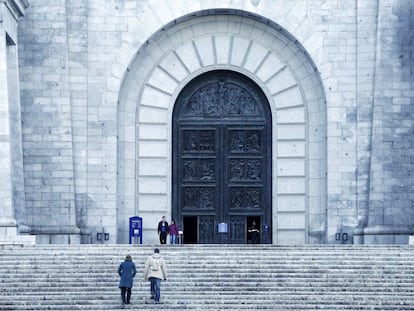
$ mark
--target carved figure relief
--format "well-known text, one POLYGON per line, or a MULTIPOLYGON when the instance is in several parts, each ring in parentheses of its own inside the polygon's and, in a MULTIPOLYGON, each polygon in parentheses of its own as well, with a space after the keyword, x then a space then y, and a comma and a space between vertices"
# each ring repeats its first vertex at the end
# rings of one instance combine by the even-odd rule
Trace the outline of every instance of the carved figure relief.
POLYGON ((197 173, 197 164, 196 160, 185 160, 184 163, 183 178, 186 182, 187 181, 193 180, 197 178, 196 171, 197 173))
POLYGON ((198 203, 198 192, 196 188, 190 187, 186 187, 185 189, 184 187, 183 202, 183 209, 189 210, 196 209, 197 209, 198 203))
POLYGON ((192 95, 188 102, 186 115, 203 116, 226 117, 231 116, 258 116, 258 111, 257 104, 251 95, 247 90, 242 88, 235 84, 225 81, 218 82, 213 82, 202 87, 192 95))
POLYGON ((230 169, 231 175, 230 180, 233 181, 239 181, 244 180, 245 172, 245 162, 243 159, 239 159, 237 160, 231 160, 230 165, 231 166, 230 169))
POLYGON ((212 187, 183 187, 183 210, 211 210, 215 208, 214 201, 215 203, 215 189, 212 187))
POLYGON ((235 242, 242 242, 244 241, 245 233, 245 222, 243 218, 242 217, 238 217, 238 218, 233 217, 230 221, 230 239, 235 242))
POLYGON ((261 192, 260 188, 254 187, 232 187, 231 189, 230 208, 233 210, 244 210, 261 209, 261 192))
POLYGON ((199 131, 200 149, 198 150, 203 151, 210 151, 208 152, 214 151, 215 147, 214 140, 214 132, 212 131, 199 131))
POLYGON ((215 147, 214 138, 214 131, 210 130, 202 130, 196 131, 186 130, 182 132, 183 148, 185 152, 210 152, 214 151, 215 147))
POLYGON ((260 138, 258 133, 254 132, 252 133, 248 133, 248 135, 246 141, 246 152, 260 152, 261 150, 261 148, 259 138, 260 138))
POLYGON ((199 209, 204 210, 208 210, 213 208, 214 206, 213 201, 214 203, 214 194, 215 192, 213 188, 209 188, 205 187, 206 188, 200 188, 200 202, 199 209))
POLYGON ((232 130, 230 136, 229 151, 233 153, 257 153, 261 152, 261 131, 240 131, 232 130))
POLYGON ((257 159, 234 159, 230 161, 230 181, 234 182, 247 181, 261 181, 261 161, 257 159))
POLYGON ((200 243, 213 243, 214 241, 214 232, 215 228, 214 223, 214 218, 212 217, 207 217, 203 216, 205 217, 199 217, 199 235, 200 243))
POLYGON ((246 174, 246 178, 249 180, 253 180, 258 181, 260 180, 261 168, 261 164, 259 160, 249 160, 247 161, 246 174))
POLYGON ((233 152, 244 152, 245 146, 245 144, 244 131, 233 131, 231 135, 230 144, 230 151, 233 152))
POLYGON ((214 160, 200 160, 200 174, 201 178, 199 178, 203 181, 213 181, 215 180, 214 167, 214 160))
POLYGON ((183 181, 187 182, 192 181, 197 181, 212 182, 215 180, 214 159, 183 159, 183 181))

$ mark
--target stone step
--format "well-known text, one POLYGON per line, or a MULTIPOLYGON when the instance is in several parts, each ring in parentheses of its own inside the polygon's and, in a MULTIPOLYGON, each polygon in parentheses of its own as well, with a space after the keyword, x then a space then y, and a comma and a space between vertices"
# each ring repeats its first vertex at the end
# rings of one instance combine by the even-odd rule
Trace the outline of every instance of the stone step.
MULTIPOLYGON (((284 276, 266 277, 261 277, 261 283, 265 285, 269 283, 271 284, 279 280, 287 284, 292 283, 299 285, 313 283, 315 287, 323 284, 327 284, 339 286, 342 284, 364 284, 367 286, 380 282, 388 286, 390 284, 397 284, 400 286, 404 286, 408 284, 414 284, 413 276, 409 277, 372 277, 368 275, 357 278, 353 278, 342 275, 343 276, 324 277, 310 277, 306 278, 302 277, 291 277, 289 274, 284 276), (368 280, 365 279, 369 276, 368 280)), ((2 278, 3 285, 16 285, 23 281, 29 283, 26 285, 19 285, 25 288, 47 286, 51 284, 55 286, 74 286, 78 283, 80 287, 86 284, 92 284, 96 286, 116 283, 117 278, 110 276, 109 281, 101 280, 95 280, 103 276, 95 275, 88 275, 89 279, 93 276, 94 280, 89 281, 85 278, 63 278, 59 277, 41 278, 25 278, 23 277, 15 279, 11 278, 2 278)), ((248 278, 257 278, 258 274, 253 275, 249 277, 238 276, 236 281, 226 280, 227 278, 235 278, 234 274, 221 277, 206 274, 204 278, 188 276, 179 278, 173 276, 168 280, 175 283, 181 283, 186 281, 190 284, 231 284, 234 282, 243 282, 255 284, 253 281, 249 282, 248 278)), ((138 276, 136 283, 142 279, 138 276)))
MULTIPOLYGON (((227 259, 215 259, 206 257, 200 262, 200 260, 196 258, 192 259, 172 259, 167 255, 162 256, 169 262, 179 267, 192 266, 196 267, 200 264, 204 267, 213 263, 219 267, 230 267, 236 265, 243 264, 247 266, 257 266, 264 267, 271 265, 288 266, 306 266, 310 267, 315 266, 315 264, 322 266, 337 267, 357 266, 367 267, 380 265, 397 267, 412 264, 411 258, 399 259, 395 262, 391 262, 391 260, 395 261, 395 258, 371 260, 369 258, 365 259, 349 259, 343 260, 339 258, 330 260, 329 261, 315 258, 310 259, 295 260, 282 260, 262 259, 258 260, 238 259, 229 260, 227 259)), ((118 265, 124 258, 114 259, 107 259, 97 257, 93 258, 89 258, 84 260, 80 259, 75 261, 65 260, 65 264, 87 266, 89 267, 97 265, 103 266, 114 265, 118 265)), ((3 264, 13 267, 17 267, 34 266, 41 267, 46 264, 59 263, 62 259, 57 260, 55 259, 42 258, 41 260, 27 260, 19 258, 18 262, 15 260, 2 260, 0 259, 3 264)), ((142 264, 146 261, 141 259, 133 261, 137 264, 142 264)))
POLYGON ((42 246, 41 250, 38 246, 34 247, 14 248, 1 247, 4 250, 9 251, 9 254, 17 253, 22 254, 32 254, 33 252, 58 256, 59 254, 70 253, 81 255, 100 254, 104 256, 108 254, 115 254, 122 255, 126 253, 146 254, 151 253, 154 248, 158 247, 162 252, 166 252, 180 254, 194 254, 201 253, 208 256, 213 256, 217 251, 226 253, 241 252, 245 255, 260 252, 270 252, 279 254, 281 256, 288 256, 292 254, 319 256, 317 257, 333 254, 340 254, 344 256, 357 254, 366 255, 373 253, 386 255, 394 253, 414 253, 412 246, 389 246, 385 247, 373 246, 324 246, 320 247, 316 246, 297 247, 257 246, 253 247, 247 245, 240 247, 232 245, 220 246, 191 246, 186 245, 182 246, 165 245, 161 246, 125 246, 111 245, 99 246, 95 245, 89 246, 70 246, 63 248, 59 246, 49 245, 42 246))
MULTIPOLYGON (((413 310, 414 300, 414 248, 395 246, 366 247, 334 246, 302 246, 282 247, 266 245, 250 246, 193 245, 173 246, 161 246, 161 253, 168 261, 170 277, 162 286, 163 309, 172 310, 317 310, 413 310)), ((131 253, 138 269, 133 291, 133 310, 159 310, 158 305, 146 304, 150 285, 142 280, 142 271, 145 260, 156 246, 127 246, 123 245, 97 246, 50 246, 3 248, 0 254, 0 266, 2 270, 2 278, 0 282, 0 310, 26 311, 31 310, 119 310, 120 295, 117 287, 119 279, 116 270, 126 254, 131 253)))
MULTIPOLYGON (((235 293, 249 291, 253 293, 274 292, 277 293, 290 294, 301 293, 306 294, 315 292, 368 294, 378 292, 392 294, 414 294, 413 283, 404 283, 398 284, 398 288, 391 288, 392 283, 387 284, 380 286, 374 282, 366 284, 365 283, 355 284, 346 282, 336 286, 332 286, 335 284, 321 284, 318 286, 311 286, 312 282, 295 284, 294 282, 287 284, 282 280, 276 286, 269 283, 263 285, 259 282, 243 286, 239 282, 223 283, 222 284, 216 283, 210 286, 208 282, 202 283, 191 283, 186 286, 177 288, 177 285, 182 285, 182 282, 173 282, 169 281, 163 282, 165 291, 174 295, 176 293, 193 294, 198 291, 200 295, 214 293, 218 291, 221 292, 235 293)), ((72 287, 68 286, 64 287, 65 291, 62 293, 62 287, 54 286, 36 288, 35 286, 29 288, 21 287, 22 291, 18 292, 13 288, 2 288, 2 294, 6 297, 12 297, 17 293, 20 297, 26 295, 31 296, 44 293, 50 295, 64 293, 66 296, 82 294, 87 296, 93 294, 118 295, 118 282, 115 283, 86 286, 84 284, 72 287)), ((134 286, 134 291, 142 291, 146 292, 149 287, 149 282, 145 281, 135 281, 134 286)))
MULTIPOLYGON (((397 305, 393 303, 389 304, 370 302, 371 304, 368 309, 365 302, 358 304, 350 305, 347 300, 330 302, 328 301, 304 301, 300 304, 295 302, 289 303, 274 303, 274 301, 261 301, 249 303, 239 303, 235 301, 209 302, 197 303, 175 303, 164 302, 160 305, 155 305, 152 301, 146 300, 140 301, 132 301, 132 306, 126 306, 125 309, 136 310, 207 310, 211 311, 215 310, 219 311, 224 310, 321 310, 319 309, 328 310, 380 310, 384 311, 389 310, 413 310, 412 303, 406 304, 401 303, 397 305)), ((9 305, 2 305, 0 308, 3 311, 8 310, 12 311, 21 310, 74 310, 91 310, 95 311, 102 310, 117 310, 121 309, 120 303, 104 304, 99 300, 91 300, 86 304, 80 304, 75 302, 71 304, 69 309, 67 305, 61 304, 52 305, 46 304, 44 305, 32 304, 20 307, 13 304, 9 305)))
MULTIPOLYGON (((332 280, 341 280, 344 276, 350 281, 365 280, 366 276, 370 276, 369 280, 376 281, 381 281, 385 280, 394 281, 398 281, 411 280, 413 283, 413 272, 402 273, 403 275, 396 275, 395 272, 380 274, 356 274, 351 272, 347 273, 326 273, 303 275, 300 272, 296 273, 273 273, 268 274, 263 270, 256 273, 231 272, 227 273, 212 273, 206 272, 202 274, 196 273, 183 273, 183 275, 177 276, 171 270, 169 276, 169 280, 180 281, 188 280, 189 276, 193 282, 201 282, 204 280, 217 280, 221 282, 229 280, 229 278, 236 280, 242 279, 248 282, 253 282, 259 274, 262 282, 281 279, 282 280, 290 279, 291 280, 307 282, 311 281, 318 282, 324 282, 332 280)), ((42 282, 48 283, 54 280, 57 282, 76 282, 87 279, 85 277, 94 277, 97 283, 103 283, 117 279, 119 278, 115 272, 109 275, 101 274, 98 272, 76 276, 53 274, 46 275, 42 274, 38 275, 33 274, 29 275, 16 275, 15 277, 9 273, 2 278, 2 282, 11 281, 18 281, 25 280, 30 281, 34 280, 39 284, 42 282)), ((141 280, 141 273, 138 272, 136 279, 141 280)))
MULTIPOLYGON (((220 288, 213 291, 206 289, 201 292, 199 288, 190 288, 177 291, 176 289, 167 289, 168 285, 164 284, 162 292, 163 298, 171 302, 176 301, 189 300, 190 302, 194 298, 201 299, 216 300, 219 295, 221 300, 227 297, 247 298, 244 295, 249 294, 249 301, 256 299, 262 300, 279 298, 282 299, 309 299, 313 297, 317 297, 324 300, 334 297, 356 297, 363 300, 378 299, 378 295, 381 294, 381 299, 387 299, 387 302, 414 300, 412 290, 393 292, 379 290, 378 292, 373 291, 349 290, 344 289, 340 290, 330 290, 328 287, 318 291, 317 290, 311 291, 305 288, 296 290, 293 286, 282 290, 277 290, 268 288, 246 289, 236 289, 220 288), (323 299, 318 295, 323 293, 323 299)), ((29 303, 35 301, 39 302, 63 299, 78 300, 86 301, 92 299, 102 299, 109 302, 117 301, 119 296, 118 290, 94 292, 90 293, 82 293, 79 289, 77 292, 65 291, 48 292, 46 291, 32 293, 28 292, 19 294, 19 301, 23 303, 26 299, 29 303)), ((149 283, 146 287, 132 289, 135 297, 146 297, 149 292, 149 283)), ((2 293, 2 302, 11 301, 17 302, 13 293, 2 293)))

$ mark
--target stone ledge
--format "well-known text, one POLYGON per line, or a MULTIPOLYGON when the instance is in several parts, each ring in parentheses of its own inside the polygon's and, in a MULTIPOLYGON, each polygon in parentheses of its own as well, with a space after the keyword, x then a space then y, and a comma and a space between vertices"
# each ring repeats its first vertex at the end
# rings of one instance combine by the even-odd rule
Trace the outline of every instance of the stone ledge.
POLYGON ((355 228, 354 235, 410 235, 414 234, 414 230, 412 227, 404 226, 392 226, 378 225, 376 226, 369 227, 363 228, 355 228))
POLYGON ((34 226, 30 229, 32 234, 41 235, 55 235, 80 234, 80 230, 78 227, 74 226, 65 226, 61 225, 63 226, 34 226))
POLYGON ((15 219, 10 217, 0 217, 0 227, 17 227, 17 223, 15 219))
POLYGON ((31 235, 11 235, 3 236, 5 235, 0 235, 0 246, 13 245, 27 246, 31 246, 36 245, 36 237, 31 235))

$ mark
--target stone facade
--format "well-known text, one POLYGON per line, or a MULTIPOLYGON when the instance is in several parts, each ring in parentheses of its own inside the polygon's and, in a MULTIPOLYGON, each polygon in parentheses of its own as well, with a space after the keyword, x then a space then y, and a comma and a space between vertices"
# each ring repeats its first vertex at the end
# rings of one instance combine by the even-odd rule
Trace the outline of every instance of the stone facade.
MULTIPOLYGON (((235 1, 127 0, 38 0, 31 2, 18 25, 18 72, 10 60, 17 52, 7 44, 1 48, 0 76, 10 75, 8 87, 16 91, 0 95, 2 136, 0 154, 3 165, 0 174, 5 214, 21 232, 36 235, 38 243, 97 243, 97 233, 109 232, 109 243, 128 243, 128 218, 137 214, 144 219, 144 243, 155 243, 157 239, 155 228, 162 215, 171 216, 172 165, 171 144, 172 113, 177 96, 187 83, 202 73, 217 69, 233 70, 249 77, 263 90, 269 102, 273 120, 272 163, 272 243, 406 243, 414 227, 413 190, 413 141, 413 27, 411 16, 414 6, 410 0, 319 0, 249 0, 235 1), (347 233, 347 241, 336 241, 338 233, 347 233)), ((3 37, 14 38, 16 34, 2 22, 3 37)), ((17 1, 0 1, 3 6, 17 1)))

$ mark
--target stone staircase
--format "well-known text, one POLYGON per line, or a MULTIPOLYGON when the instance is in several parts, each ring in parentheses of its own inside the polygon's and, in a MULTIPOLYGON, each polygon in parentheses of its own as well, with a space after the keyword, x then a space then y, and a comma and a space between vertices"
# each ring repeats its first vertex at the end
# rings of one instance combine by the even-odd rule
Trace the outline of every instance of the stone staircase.
POLYGON ((88 245, 65 246, 59 245, 41 245, 25 247, 5 246, 0 250, 0 310, 117 310, 121 309, 117 269, 126 254, 131 254, 139 272, 134 282, 131 304, 124 308, 134 310, 318 310, 414 310, 414 246, 314 246, 230 245, 167 245, 160 247, 161 253, 166 259, 169 267, 169 281, 161 283, 161 305, 155 305, 149 299, 149 283, 143 281, 142 272, 145 260, 153 251, 154 246, 104 245, 100 246, 88 245))

